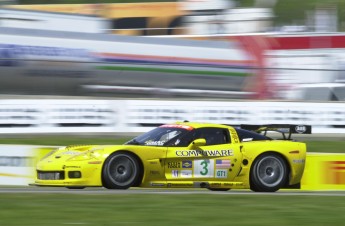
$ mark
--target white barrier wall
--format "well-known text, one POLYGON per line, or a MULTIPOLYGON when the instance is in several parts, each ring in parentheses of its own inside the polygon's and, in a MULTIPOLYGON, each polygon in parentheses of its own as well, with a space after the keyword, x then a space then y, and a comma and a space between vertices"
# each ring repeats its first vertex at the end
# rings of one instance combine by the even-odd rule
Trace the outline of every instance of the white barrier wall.
POLYGON ((144 132, 160 124, 186 120, 193 121, 229 124, 233 125, 248 124, 308 124, 313 126, 313 133, 345 133, 345 103, 339 102, 320 103, 255 101, 238 102, 224 101, 169 101, 147 100, 95 100, 45 99, 41 100, 13 99, 11 100, 0 100, 0 133, 4 134, 19 133, 77 133, 90 132, 94 133, 101 132, 144 132))
POLYGON ((0 145, 0 185, 27 185, 33 182, 33 177, 35 170, 35 159, 36 155, 35 150, 33 146, 15 145, 0 145))

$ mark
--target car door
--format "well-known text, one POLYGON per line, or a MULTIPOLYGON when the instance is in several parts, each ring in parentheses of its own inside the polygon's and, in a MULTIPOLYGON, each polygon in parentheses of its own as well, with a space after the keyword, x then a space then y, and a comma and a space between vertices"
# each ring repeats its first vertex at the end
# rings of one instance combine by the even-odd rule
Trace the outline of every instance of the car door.
POLYGON ((242 155, 240 151, 240 145, 237 139, 235 143, 230 137, 230 131, 226 128, 201 128, 199 129, 195 129, 187 139, 189 140, 184 147, 168 147, 167 156, 165 163, 165 176, 168 181, 231 181, 239 172, 242 159, 242 155))

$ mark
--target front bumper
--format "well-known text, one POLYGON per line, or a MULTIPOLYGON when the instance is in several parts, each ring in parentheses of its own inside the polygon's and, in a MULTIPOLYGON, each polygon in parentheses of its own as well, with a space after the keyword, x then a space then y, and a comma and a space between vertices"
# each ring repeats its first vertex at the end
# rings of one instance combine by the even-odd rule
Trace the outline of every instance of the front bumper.
POLYGON ((32 185, 40 186, 44 186, 75 187, 87 187, 102 186, 102 181, 101 177, 102 165, 101 163, 97 164, 90 164, 82 162, 78 164, 74 163, 70 164, 38 164, 36 170, 36 174, 35 181, 32 185))

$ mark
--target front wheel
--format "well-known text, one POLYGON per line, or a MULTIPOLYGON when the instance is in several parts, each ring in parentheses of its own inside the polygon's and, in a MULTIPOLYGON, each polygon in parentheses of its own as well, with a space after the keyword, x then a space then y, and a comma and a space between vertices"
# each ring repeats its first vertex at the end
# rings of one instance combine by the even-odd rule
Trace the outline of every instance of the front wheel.
POLYGON ((129 153, 123 152, 116 152, 108 157, 104 165, 102 173, 103 179, 103 187, 110 189, 127 189, 135 184, 139 178, 140 174, 139 173, 139 165, 138 161, 136 157, 129 153))
POLYGON ((258 192, 274 192, 278 190, 286 184, 288 176, 288 168, 286 162, 280 155, 273 153, 268 153, 260 156, 254 161, 251 171, 250 176, 250 186, 251 190, 258 192))

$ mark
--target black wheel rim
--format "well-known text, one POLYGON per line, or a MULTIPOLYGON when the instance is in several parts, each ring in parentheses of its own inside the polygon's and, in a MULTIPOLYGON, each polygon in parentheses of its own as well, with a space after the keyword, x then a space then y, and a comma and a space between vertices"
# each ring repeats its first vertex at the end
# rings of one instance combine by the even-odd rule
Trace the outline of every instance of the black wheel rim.
POLYGON ((131 183, 132 183, 134 179, 137 172, 137 169, 133 159, 132 159, 126 155, 117 155, 112 158, 108 166, 108 174, 110 178, 113 183, 119 186, 127 186, 131 183))
POLYGON ((261 183, 267 187, 274 187, 280 184, 283 179, 285 173, 285 169, 283 164, 279 159, 274 156, 268 156, 261 159, 260 160, 257 164, 257 169, 256 174, 258 179, 261 183))

